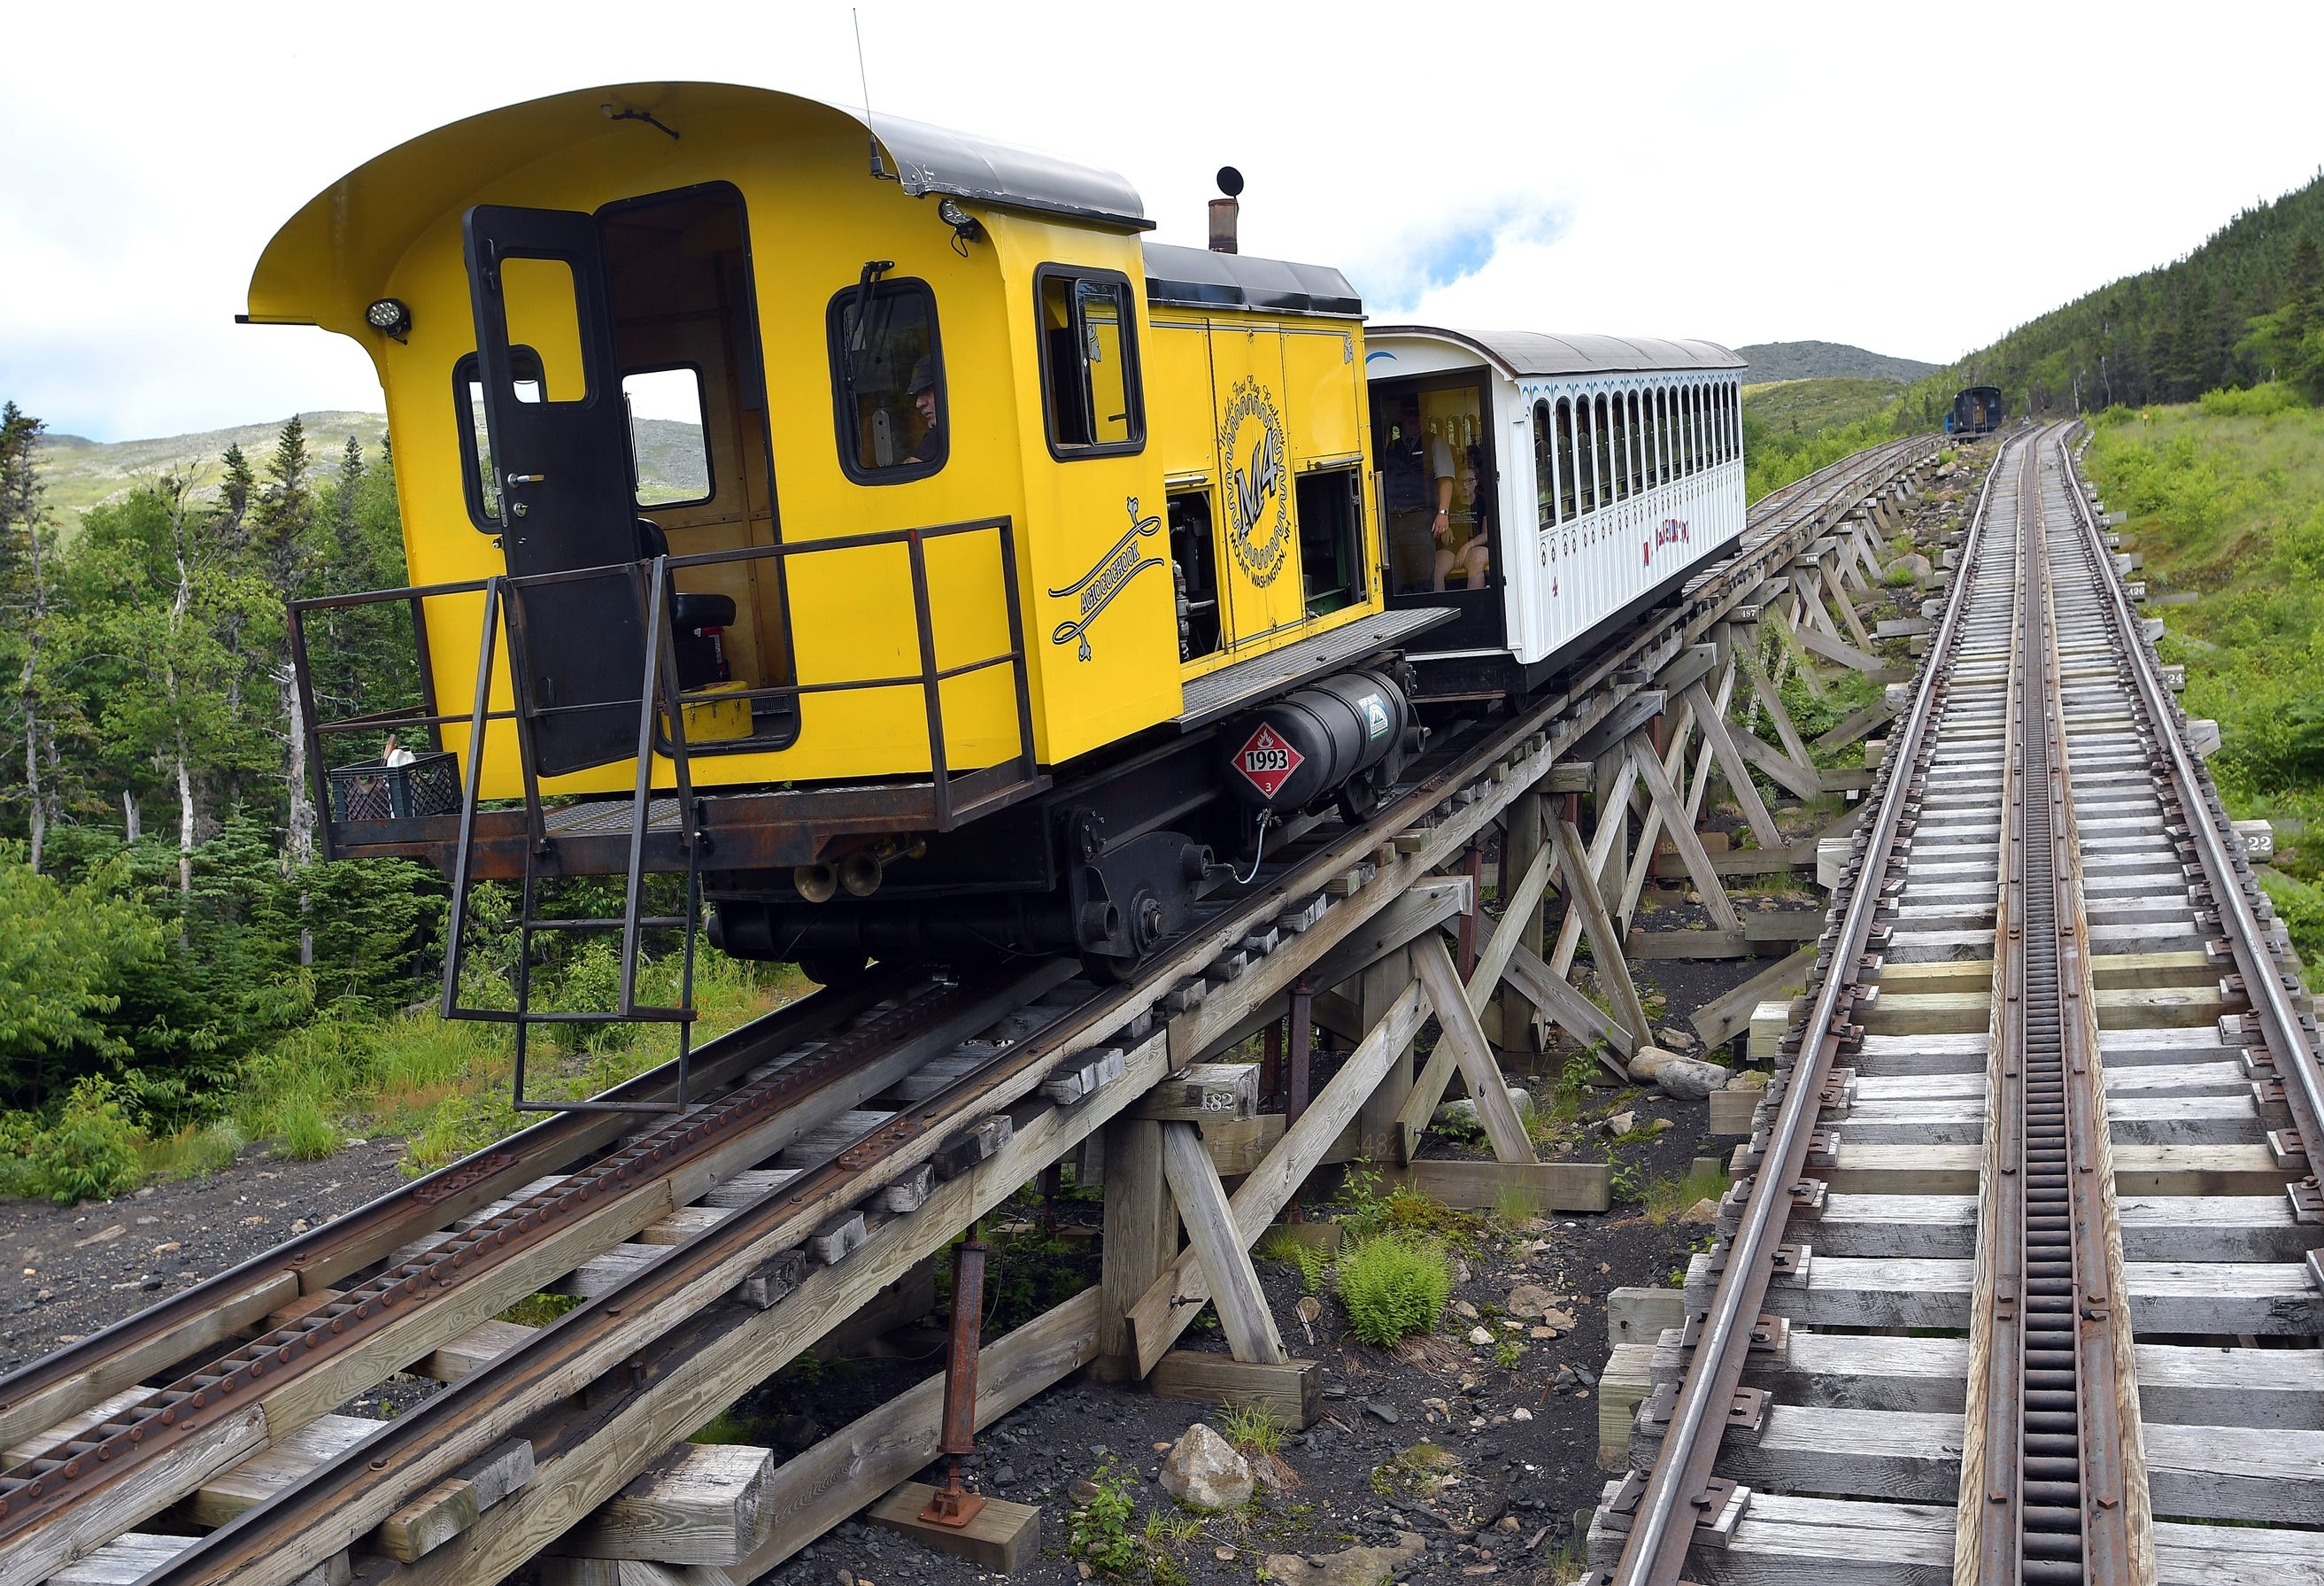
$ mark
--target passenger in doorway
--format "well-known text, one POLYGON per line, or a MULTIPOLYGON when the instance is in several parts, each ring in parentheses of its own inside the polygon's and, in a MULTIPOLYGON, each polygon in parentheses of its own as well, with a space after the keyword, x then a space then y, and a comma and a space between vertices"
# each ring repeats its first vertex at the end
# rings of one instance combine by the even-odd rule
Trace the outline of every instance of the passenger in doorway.
POLYGON ((905 461, 912 464, 938 461, 944 456, 944 447, 934 376, 933 358, 933 355, 922 356, 915 365, 909 384, 908 394, 925 427, 905 461))
POLYGON ((1434 591, 1444 592, 1448 576, 1458 568, 1464 589, 1472 591, 1483 588, 1489 551, 1484 503, 1479 493, 1479 471, 1473 461, 1464 465, 1453 484, 1451 512, 1440 515, 1434 564, 1434 591))
MULTIPOLYGON (((1400 403, 1397 423, 1384 448, 1381 462, 1389 521, 1389 544, 1397 593, 1416 591, 1442 538, 1448 534, 1454 483, 1453 457, 1449 442, 1426 435, 1417 396, 1406 396, 1400 403)), ((1443 589, 1442 570, 1434 576, 1434 588, 1443 589)))
POLYGON ((383 764, 389 767, 398 767, 413 763, 416 758, 414 752, 400 745, 397 734, 390 733, 386 740, 382 757, 383 764))

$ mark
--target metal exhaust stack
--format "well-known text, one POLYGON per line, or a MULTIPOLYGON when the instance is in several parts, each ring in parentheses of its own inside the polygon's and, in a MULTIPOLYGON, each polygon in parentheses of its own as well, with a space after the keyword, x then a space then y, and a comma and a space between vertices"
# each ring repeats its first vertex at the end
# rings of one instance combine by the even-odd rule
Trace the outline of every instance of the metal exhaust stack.
POLYGON ((1217 184, 1224 196, 1209 201, 1209 251, 1232 254, 1239 252, 1238 237, 1239 196, 1244 186, 1243 177, 1235 167, 1222 167, 1216 176, 1217 184))

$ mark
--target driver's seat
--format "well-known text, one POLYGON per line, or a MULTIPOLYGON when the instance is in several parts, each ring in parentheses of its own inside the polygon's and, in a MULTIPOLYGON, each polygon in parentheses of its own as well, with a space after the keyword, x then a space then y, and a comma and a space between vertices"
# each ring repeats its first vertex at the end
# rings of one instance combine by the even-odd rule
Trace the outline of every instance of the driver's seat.
MULTIPOLYGON (((681 690, 697 688, 727 680, 728 672, 719 634, 736 622, 737 609, 733 597, 722 594, 680 592, 671 588, 669 601, 678 679, 681 690)), ((667 535, 659 524, 642 515, 636 520, 639 560, 650 560, 669 554, 667 535)))

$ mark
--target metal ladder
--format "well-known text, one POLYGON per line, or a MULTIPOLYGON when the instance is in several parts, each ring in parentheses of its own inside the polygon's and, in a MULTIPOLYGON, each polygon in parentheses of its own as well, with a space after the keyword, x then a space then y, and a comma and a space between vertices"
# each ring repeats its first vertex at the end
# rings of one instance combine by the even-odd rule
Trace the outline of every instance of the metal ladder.
POLYGON ((687 1107, 695 964, 701 911, 700 860, 705 844, 693 788, 668 606, 670 584, 666 555, 638 564, 648 637, 640 699, 623 910, 617 917, 558 917, 539 914, 541 862, 554 844, 540 791, 530 721, 543 709, 531 701, 522 668, 512 667, 512 713, 492 713, 489 703, 503 617, 521 598, 523 584, 500 575, 488 577, 450 906, 440 1010, 443 1018, 512 1025, 514 1032, 513 1109, 518 1111, 681 1112, 687 1107), (519 912, 514 1010, 465 1006, 458 996, 466 952, 468 902, 473 890, 472 846, 487 725, 501 714, 513 715, 522 770, 528 838, 519 912), (615 1023, 678 1025, 676 1094, 670 1101, 533 1100, 524 1090, 530 1033, 536 1027, 615 1023), (622 936, 620 998, 610 1012, 533 1009, 532 946, 537 933, 619 929, 622 936), (644 914, 645 848, 654 815, 653 770, 657 709, 668 723, 668 756, 674 769, 676 816, 686 858, 684 913, 671 917, 644 914), (641 934, 648 929, 683 929, 684 945, 677 1005, 640 1004, 636 996, 641 934))

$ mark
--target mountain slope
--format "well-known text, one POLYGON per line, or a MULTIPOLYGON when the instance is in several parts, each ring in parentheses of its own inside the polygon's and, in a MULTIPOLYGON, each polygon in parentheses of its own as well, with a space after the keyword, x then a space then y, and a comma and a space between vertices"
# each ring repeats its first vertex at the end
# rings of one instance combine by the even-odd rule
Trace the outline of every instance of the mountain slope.
POLYGON ((2244 210, 2183 258, 2109 283, 2029 322, 1940 373, 1933 382, 1949 389, 1973 383, 1998 384, 2006 394, 2012 410, 2073 410, 2077 394, 2083 408, 2190 401, 2206 390, 2257 383, 2275 372, 2274 360, 2251 339, 2251 320, 2283 307, 2295 281, 2295 254, 2302 240, 2324 244, 2324 174, 2270 203, 2244 210))
POLYGON ((1752 345, 1734 349, 1751 364, 1744 378, 1753 384, 1803 379, 1838 378, 1881 380, 1899 383, 1913 382, 1936 371, 1938 364, 1882 355, 1848 345, 1809 340, 1752 345))
MULTIPOLYGON (((215 496, 219 460, 229 445, 239 446, 255 470, 273 449, 284 420, 180 436, 106 443, 69 435, 51 434, 42 438, 38 456, 50 507, 70 520, 92 506, 127 496, 142 483, 172 470, 193 469, 202 482, 194 493, 204 500, 215 496)), ((374 460, 385 435, 385 415, 345 411, 303 413, 309 450, 319 468, 335 469, 346 439, 352 434, 374 460)))
MULTIPOLYGON (((70 435, 44 435, 38 453, 49 506, 69 523, 92 506, 125 497, 143 483, 171 470, 193 469, 199 482, 193 494, 203 500, 215 498, 222 456, 229 445, 239 446, 254 471, 261 471, 276 444, 282 420, 178 436, 107 443, 70 435)), ((648 502, 693 499, 700 495, 708 483, 699 426, 650 418, 637 422, 642 497, 648 502)), ((301 415, 318 479, 335 475, 346 439, 352 435, 375 465, 387 431, 384 414, 326 410, 301 415)))

